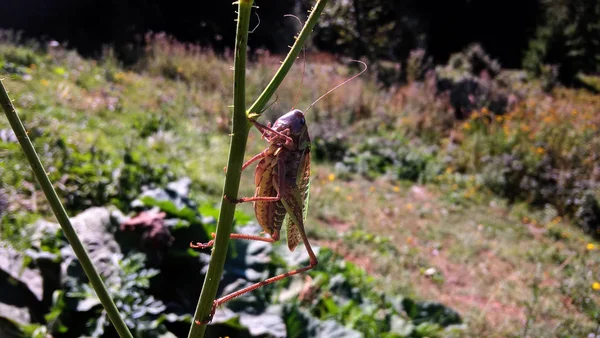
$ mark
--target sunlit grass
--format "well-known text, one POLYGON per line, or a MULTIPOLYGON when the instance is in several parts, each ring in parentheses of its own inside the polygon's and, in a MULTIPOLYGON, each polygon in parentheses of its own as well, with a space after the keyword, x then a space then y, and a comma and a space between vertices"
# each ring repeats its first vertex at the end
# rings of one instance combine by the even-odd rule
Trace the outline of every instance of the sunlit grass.
MULTIPOLYGON (((594 331, 600 293, 600 259, 597 240, 579 230, 574 219, 578 206, 572 203, 584 191, 597 192, 600 145, 599 121, 600 98, 583 91, 559 88, 551 95, 526 87, 526 97, 504 115, 495 115, 485 107, 472 113, 466 121, 456 121, 446 99, 433 95, 428 86, 384 88, 365 76, 326 97, 306 115, 313 140, 326 140, 322 149, 363 149, 354 154, 364 158, 358 165, 381 164, 388 172, 342 170, 336 163, 344 160, 314 161, 307 231, 312 240, 335 249, 377 278, 380 289, 442 302, 462 313, 471 336, 502 337, 521 334, 528 317, 532 336, 580 336, 594 331), (495 171, 517 163, 501 158, 516 156, 524 174, 544 186, 560 191, 543 196, 538 188, 521 186, 521 176, 512 183, 495 171), (390 164, 378 150, 411 150, 390 164), (409 165, 421 168, 417 180, 399 180, 409 165), (535 282, 541 291, 535 303, 531 291, 535 282), (536 266, 541 265, 541 276, 536 283, 536 266)), ((94 182, 97 177, 110 181, 112 174, 97 168, 88 178, 76 170, 61 172, 66 160, 102 153, 106 171, 120 169, 128 156, 153 168, 167 167, 171 175, 192 177, 192 198, 214 201, 221 192, 230 128, 231 56, 177 43, 164 36, 149 36, 148 56, 132 69, 122 69, 109 54, 101 61, 86 60, 60 48, 44 53, 0 43, 0 65, 13 67, 4 77, 29 129, 30 135, 62 196, 94 182)), ((37 217, 50 215, 45 200, 36 192, 34 180, 14 142, 0 142, 0 194, 8 197, 8 212, 2 216, 2 236, 28 246, 23 228, 37 217)), ((354 73, 345 65, 312 59, 309 53, 303 82, 300 61, 277 93, 278 99, 264 115, 270 122, 294 106, 303 109, 328 90, 354 73)), ((264 53, 249 65, 247 92, 258 93, 279 65, 279 57, 264 53)), ((248 142, 247 159, 268 145, 253 129, 248 142)), ((242 175, 241 196, 250 196, 255 192, 251 167, 242 175)), ((239 205, 240 209, 252 215, 252 205, 239 205)), ((0 118, 0 129, 8 129, 7 122, 0 118)), ((100 200, 86 199, 92 205, 100 200)))

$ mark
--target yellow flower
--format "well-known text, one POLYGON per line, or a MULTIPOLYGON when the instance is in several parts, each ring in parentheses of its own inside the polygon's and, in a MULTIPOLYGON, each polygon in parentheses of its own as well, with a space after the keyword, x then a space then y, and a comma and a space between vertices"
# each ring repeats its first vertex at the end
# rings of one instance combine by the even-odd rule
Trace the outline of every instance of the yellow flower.
POLYGON ((590 251, 595 249, 595 245, 592 243, 588 243, 586 247, 586 249, 590 251))
POLYGON ((595 281, 592 285, 592 289, 596 291, 600 290, 600 283, 596 282, 595 281))
POLYGON ((49 81, 48 81, 44 79, 43 78, 40 82, 43 86, 47 86, 49 85, 49 81))
POLYGON ((371 186, 369 189, 370 192, 373 192, 377 189, 373 186, 371 186))
POLYGON ((341 190, 339 186, 336 186, 334 189, 335 192, 340 192, 340 190, 341 190))
POLYGON ((409 203, 405 205, 405 208, 408 210, 413 210, 414 208, 413 204, 409 203))
POLYGON ((471 127, 470 123, 466 122, 467 123, 464 123, 463 127, 465 130, 469 130, 471 127))
POLYGON ((540 155, 544 154, 545 153, 545 149, 541 147, 539 147, 536 149, 536 153, 540 155))
POLYGON ((394 186, 393 189, 394 192, 399 192, 400 191, 400 187, 398 186, 394 186))
POLYGON ((349 195, 345 198, 349 201, 352 201, 353 199, 354 198, 350 195, 349 195))
POLYGON ((331 173, 333 174, 329 174, 328 176, 328 180, 331 182, 334 181, 336 176, 334 175, 336 174, 331 173))

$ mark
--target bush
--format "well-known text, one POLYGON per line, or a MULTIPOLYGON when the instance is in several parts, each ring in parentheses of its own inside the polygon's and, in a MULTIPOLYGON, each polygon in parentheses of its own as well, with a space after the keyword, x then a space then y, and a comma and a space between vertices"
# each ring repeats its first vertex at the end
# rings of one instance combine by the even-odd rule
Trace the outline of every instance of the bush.
POLYGON ((436 160, 436 147, 414 147, 401 140, 391 140, 380 137, 373 137, 367 139, 356 147, 348 151, 344 157, 343 161, 339 162, 337 166, 339 170, 354 172, 365 176, 369 178, 374 178, 383 175, 387 175, 395 179, 401 180, 420 181, 425 180, 432 175, 425 175, 429 166, 433 164, 436 160))

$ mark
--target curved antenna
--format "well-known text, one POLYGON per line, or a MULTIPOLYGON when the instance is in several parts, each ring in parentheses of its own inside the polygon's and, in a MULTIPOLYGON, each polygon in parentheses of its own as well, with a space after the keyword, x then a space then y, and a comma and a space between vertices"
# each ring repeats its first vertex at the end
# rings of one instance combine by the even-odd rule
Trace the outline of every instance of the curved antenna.
POLYGON ((258 13, 258 8, 260 7, 256 6, 252 6, 252 7, 257 9, 255 12, 256 18, 257 16, 258 21, 257 25, 251 30, 250 29, 249 34, 253 34, 260 25, 261 22, 260 17, 258 13))
MULTIPOLYGON (((296 98, 294 104, 290 110, 294 110, 299 101, 303 84, 303 82, 305 74, 306 62, 306 51, 303 45, 302 49, 303 55, 303 63, 301 79, 300 85, 296 93, 296 98)), ((285 14, 284 17, 292 17, 296 19, 300 24, 302 26, 304 26, 303 22, 296 16, 291 14, 285 14)))
POLYGON ((340 87, 356 78, 366 71, 368 67, 366 63, 362 61, 356 60, 351 60, 349 61, 361 63, 364 67, 362 71, 348 79, 341 83, 336 86, 330 90, 328 91, 316 100, 308 107, 305 109, 304 114, 309 110, 319 101, 327 95, 329 94, 340 87))
POLYGON ((279 98, 277 93, 275 93, 275 100, 271 103, 266 106, 260 113, 261 114, 269 109, 274 105, 277 103, 278 99, 279 98))

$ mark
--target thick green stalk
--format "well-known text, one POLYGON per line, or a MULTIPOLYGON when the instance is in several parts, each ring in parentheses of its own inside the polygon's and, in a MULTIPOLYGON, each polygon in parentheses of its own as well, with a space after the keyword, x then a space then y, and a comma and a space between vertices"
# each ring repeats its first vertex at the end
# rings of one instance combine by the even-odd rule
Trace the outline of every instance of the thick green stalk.
MULTIPOLYGON (((237 29, 235 46, 234 79, 233 133, 231 142, 223 195, 233 198, 237 198, 238 193, 242 167, 249 130, 245 109, 245 81, 247 41, 250 17, 253 0, 239 0, 238 5, 237 29)), ((211 258, 195 313, 194 319, 201 321, 208 318, 217 293, 227 254, 229 237, 232 231, 235 208, 235 204, 233 204, 222 198, 222 201, 211 258)), ((207 325, 199 325, 192 323, 188 336, 190 338, 202 338, 207 325)))
MULTIPOLYGON (((247 41, 251 9, 253 0, 240 0, 238 4, 238 14, 235 50, 234 73, 234 97, 233 130, 223 194, 229 197, 237 198, 241 174, 248 134, 252 124, 248 122, 245 107, 245 78, 247 41)), ((194 319, 201 321, 207 319, 211 311, 221 278, 227 254, 229 237, 232 231, 235 205, 223 199, 218 221, 215 241, 208 269, 195 313, 194 319)), ((326 4, 327 0, 319 0, 310 15, 306 23, 284 61, 271 81, 248 111, 249 112, 259 112, 273 95, 291 68, 308 36, 311 32, 326 4)), ((193 323, 187 338, 203 338, 206 326, 193 323)))
POLYGON ((298 56, 308 36, 309 36, 317 22, 328 0, 318 0, 316 4, 311 11, 309 17, 288 54, 273 78, 249 109, 247 114, 258 114, 262 110, 278 88, 291 68, 294 62, 298 56))
POLYGON ((122 319, 116 306, 109 294, 107 289, 89 257, 87 252, 78 237, 76 232, 72 226, 69 218, 56 192, 53 187, 28 135, 14 107, 2 82, 0 80, 0 103, 18 140, 49 203, 63 231, 85 272, 107 313, 116 330, 121 338, 129 337, 133 338, 127 326, 122 319))

